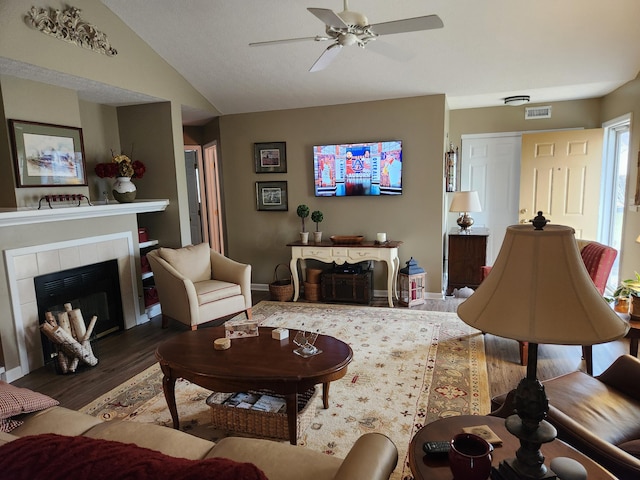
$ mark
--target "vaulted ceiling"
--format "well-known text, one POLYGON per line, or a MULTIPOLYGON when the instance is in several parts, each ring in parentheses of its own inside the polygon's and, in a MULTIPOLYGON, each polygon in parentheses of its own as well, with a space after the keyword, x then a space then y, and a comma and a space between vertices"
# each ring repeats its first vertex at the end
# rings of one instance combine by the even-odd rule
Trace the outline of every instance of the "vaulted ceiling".
POLYGON ((344 9, 343 0, 157 0, 151 1, 101 0, 224 114, 283 109, 445 93, 451 109, 502 105, 506 96, 529 94, 533 103, 600 97, 636 77, 640 67, 640 0, 439 0, 350 0, 349 10, 364 13, 371 24, 435 14, 443 20, 444 28, 382 36, 372 43, 383 44, 383 51, 396 50, 397 60, 380 53, 381 47, 345 47, 326 69, 310 74, 309 69, 330 42, 304 41, 253 47, 248 43, 325 34, 324 24, 306 7, 326 8, 338 13, 344 9))

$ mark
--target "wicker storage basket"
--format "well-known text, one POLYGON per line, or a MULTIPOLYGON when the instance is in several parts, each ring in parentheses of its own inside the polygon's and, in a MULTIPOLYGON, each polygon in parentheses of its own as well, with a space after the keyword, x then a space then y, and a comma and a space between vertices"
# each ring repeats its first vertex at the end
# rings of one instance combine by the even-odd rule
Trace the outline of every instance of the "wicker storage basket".
MULTIPOLYGON (((289 440, 288 421, 286 413, 274 413, 242 408, 231 407, 221 403, 219 394, 213 393, 207 400, 207 404, 211 407, 212 417, 212 426, 227 431, 250 434, 254 436, 289 440)), ((298 405, 297 426, 298 438, 311 425, 316 412, 315 400, 318 395, 316 387, 298 395, 298 405)), ((284 396, 268 391, 253 391, 249 393, 256 393, 267 394, 279 397, 284 396)))
POLYGON ((321 275, 324 271, 321 269, 306 268, 306 280, 308 283, 315 284, 320 284, 321 282, 321 275))
POLYGON ((309 301, 320 301, 321 297, 321 285, 316 283, 304 282, 304 298, 309 301))
POLYGON ((273 282, 269 284, 269 289, 272 300, 288 302, 286 301, 292 301, 294 292, 291 276, 291 270, 286 264, 279 264, 275 267, 274 274, 274 278, 273 282), (278 279, 278 268, 282 266, 288 270, 289 278, 278 279))

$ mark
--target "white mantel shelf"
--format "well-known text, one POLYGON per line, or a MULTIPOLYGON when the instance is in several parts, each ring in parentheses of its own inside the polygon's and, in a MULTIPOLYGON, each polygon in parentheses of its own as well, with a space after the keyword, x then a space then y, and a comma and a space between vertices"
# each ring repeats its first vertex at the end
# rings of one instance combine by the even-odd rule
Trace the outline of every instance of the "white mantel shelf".
POLYGON ((164 211, 169 204, 169 200, 161 199, 157 200, 137 200, 131 203, 116 203, 73 206, 62 206, 51 208, 46 205, 39 210, 35 208, 26 208, 0 209, 0 228, 11 226, 90 218, 164 211))

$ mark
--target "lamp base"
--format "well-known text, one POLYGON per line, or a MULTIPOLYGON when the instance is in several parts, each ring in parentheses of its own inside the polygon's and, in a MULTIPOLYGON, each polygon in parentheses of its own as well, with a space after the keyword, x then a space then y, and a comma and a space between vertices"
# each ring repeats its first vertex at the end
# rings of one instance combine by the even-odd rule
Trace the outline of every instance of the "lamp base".
POLYGON ((463 230, 467 230, 469 228, 473 225, 474 221, 467 213, 465 213, 458 217, 457 222, 458 226, 463 230))
POLYGON ((543 476, 531 477, 524 476, 517 471, 512 462, 518 461, 515 459, 506 459, 499 463, 498 468, 492 467, 490 475, 491 480, 520 480, 532 478, 539 480, 556 480, 558 477, 551 470, 547 470, 543 476))

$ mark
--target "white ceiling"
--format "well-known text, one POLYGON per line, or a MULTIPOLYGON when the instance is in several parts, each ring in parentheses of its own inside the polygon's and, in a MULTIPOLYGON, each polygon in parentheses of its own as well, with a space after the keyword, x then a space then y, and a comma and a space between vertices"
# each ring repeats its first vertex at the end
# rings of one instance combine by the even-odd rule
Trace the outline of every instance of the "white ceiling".
MULTIPOLYGON (((343 11, 343 0, 101 0, 223 114, 265 111, 437 94, 445 94, 451 109, 500 106, 506 96, 528 94, 534 103, 601 97, 636 77, 640 69, 640 0, 404 0, 350 0, 348 9, 365 14, 371 24, 437 13, 445 25, 440 29, 383 36, 374 43, 402 52, 411 58, 396 61, 378 53, 372 44, 365 49, 345 47, 330 67, 312 74, 308 70, 329 43, 309 41, 250 48, 249 42, 324 35, 324 26, 306 7, 315 7, 343 11)), ((40 72, 43 81, 77 89, 85 99, 116 105, 154 100, 150 97, 62 76, 53 72, 40 72)), ((24 71, 26 65, 0 58, 0 72, 33 79, 38 72, 24 71)), ((202 119, 196 111, 183 112, 193 124, 202 119)), ((110 36, 110 42, 120 50, 126 47, 110 36)))
POLYGON ((450 109, 503 105, 504 96, 530 94, 532 103, 599 97, 635 78, 640 68, 640 0, 350 0, 348 9, 366 14, 371 24, 437 13, 445 24, 442 29, 385 36, 378 40, 412 55, 411 60, 395 61, 377 53, 371 48, 346 47, 326 70, 309 74, 309 68, 327 46, 327 42, 301 42, 249 48, 249 42, 312 36, 325 33, 323 23, 307 11, 307 7, 327 8, 339 13, 343 8, 342 0, 161 0, 147 1, 101 0, 224 114, 264 111, 446 93, 450 109))

